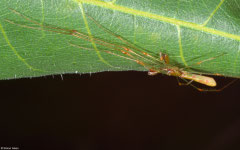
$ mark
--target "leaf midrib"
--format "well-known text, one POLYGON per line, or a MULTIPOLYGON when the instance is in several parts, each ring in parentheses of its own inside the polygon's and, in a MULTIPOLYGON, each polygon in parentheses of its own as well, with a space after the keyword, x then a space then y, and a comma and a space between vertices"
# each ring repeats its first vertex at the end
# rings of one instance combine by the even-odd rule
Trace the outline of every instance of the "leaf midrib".
POLYGON ((148 12, 138 10, 134 9, 119 5, 114 4, 110 2, 106 2, 95 0, 74 0, 79 3, 83 3, 97 6, 105 8, 119 11, 125 13, 132 14, 132 15, 144 17, 157 20, 175 25, 177 26, 184 27, 203 32, 209 33, 213 35, 217 35, 223 37, 233 39, 239 41, 240 41, 240 36, 238 35, 233 34, 218 30, 204 26, 204 24, 198 24, 190 22, 185 22, 187 21, 180 20, 173 18, 163 16, 155 14, 148 12))

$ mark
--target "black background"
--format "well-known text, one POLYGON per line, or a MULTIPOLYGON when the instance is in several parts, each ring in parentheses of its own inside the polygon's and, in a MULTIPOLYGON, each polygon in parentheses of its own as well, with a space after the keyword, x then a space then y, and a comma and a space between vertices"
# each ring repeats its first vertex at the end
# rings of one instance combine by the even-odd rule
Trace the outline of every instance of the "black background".
MULTIPOLYGON (((63 75, 63 81, 60 75, 35 78, 31 79, 21 79, 0 81, 1 98, 0 103, 0 117, 1 121, 0 130, 0 146, 13 147, 19 147, 19 149, 46 150, 50 149, 63 150, 121 150, 125 149, 138 150, 150 150, 154 149, 169 150, 183 149, 188 150, 231 150, 240 149, 240 90, 239 92, 240 84, 238 81, 221 92, 200 92, 190 86, 179 86, 175 78, 161 75, 151 77, 145 72, 106 72, 89 75, 63 75)), ((220 87, 229 83, 232 79, 220 77, 216 77, 220 87)))

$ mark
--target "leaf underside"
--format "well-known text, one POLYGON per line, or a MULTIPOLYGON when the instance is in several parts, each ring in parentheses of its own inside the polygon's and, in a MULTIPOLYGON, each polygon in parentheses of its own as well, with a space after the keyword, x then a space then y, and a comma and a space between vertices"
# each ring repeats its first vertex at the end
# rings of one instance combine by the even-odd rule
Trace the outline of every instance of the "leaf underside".
POLYGON ((194 70, 203 74, 208 74, 212 75, 217 74, 230 77, 240 77, 239 43, 240 39, 240 6, 236 0, 198 0, 194 1, 182 0, 153 0, 149 1, 143 0, 117 0, 113 1, 107 0, 48 0, 34 1, 28 0, 16 1, 0 0, 0 27, 1 35, 0 42, 1 46, 0 53, 0 79, 6 79, 49 75, 53 74, 74 73, 89 73, 105 71, 117 71, 132 70, 147 71, 144 67, 135 62, 106 53, 104 47, 95 44, 94 42, 83 40, 70 35, 61 34, 47 31, 25 28, 15 24, 10 24, 6 20, 11 20, 22 25, 37 26, 12 12, 9 8, 16 10, 22 14, 41 24, 67 29, 73 29, 86 34, 115 44, 126 45, 126 44, 114 36, 106 32, 100 28, 90 19, 84 15, 87 14, 92 17, 100 24, 113 33, 119 35, 140 49, 158 57, 160 52, 167 54, 170 58, 170 63, 174 66, 181 68, 192 68, 189 72, 194 70), (211 59, 199 65, 195 63, 211 59), (72 46, 70 43, 80 46, 72 46), (92 50, 87 50, 83 48, 89 48, 92 50))

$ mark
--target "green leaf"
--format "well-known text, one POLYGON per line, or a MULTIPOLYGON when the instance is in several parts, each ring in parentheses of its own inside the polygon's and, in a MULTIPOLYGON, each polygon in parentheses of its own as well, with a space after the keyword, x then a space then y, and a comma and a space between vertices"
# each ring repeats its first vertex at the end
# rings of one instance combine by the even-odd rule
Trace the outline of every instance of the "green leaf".
POLYGON ((110 34, 105 31, 90 19, 86 14, 94 18, 99 24, 113 33, 119 35, 137 47, 157 57, 160 52, 167 54, 170 58, 170 63, 174 66, 185 69, 189 67, 204 74, 219 74, 231 77, 240 77, 239 43, 240 39, 240 6, 236 0, 197 0, 193 1, 187 0, 153 0, 149 1, 145 0, 117 0, 113 1, 107 0, 48 0, 34 1, 28 0, 18 1, 0 0, 0 29, 1 35, 0 42, 1 46, 0 53, 0 79, 4 79, 39 76, 54 74, 73 73, 89 73, 105 71, 128 70, 147 70, 142 66, 132 61, 104 52, 108 48, 97 45, 94 41, 84 40, 71 35, 61 34, 43 30, 39 30, 22 27, 21 25, 33 27, 38 27, 36 25, 11 11, 13 9, 43 25, 67 29, 73 29, 111 43, 121 45, 128 45, 116 37, 110 34), (77 46, 91 48, 90 51, 77 46), (16 24, 11 24, 7 20, 13 21, 16 24), (199 65, 195 63, 205 61, 199 65))

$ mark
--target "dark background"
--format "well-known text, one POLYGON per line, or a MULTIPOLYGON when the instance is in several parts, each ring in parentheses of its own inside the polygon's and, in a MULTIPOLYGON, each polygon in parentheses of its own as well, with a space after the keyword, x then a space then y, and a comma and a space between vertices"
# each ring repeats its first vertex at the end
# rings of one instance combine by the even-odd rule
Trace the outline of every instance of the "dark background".
MULTIPOLYGON (((240 82, 236 82, 221 92, 200 92, 190 86, 179 86, 175 77, 171 77, 160 75, 151 77, 145 72, 106 72, 89 75, 63 75, 63 81, 60 75, 28 79, 24 79, 0 81, 0 91, 1 96, 0 105, 0 146, 13 147, 19 147, 19 149, 46 150, 50 149, 63 150, 122 150, 126 149, 137 150, 174 150, 178 149, 191 150, 233 150, 240 149, 240 82)), ((233 80, 229 78, 216 77, 220 87, 233 80)))

